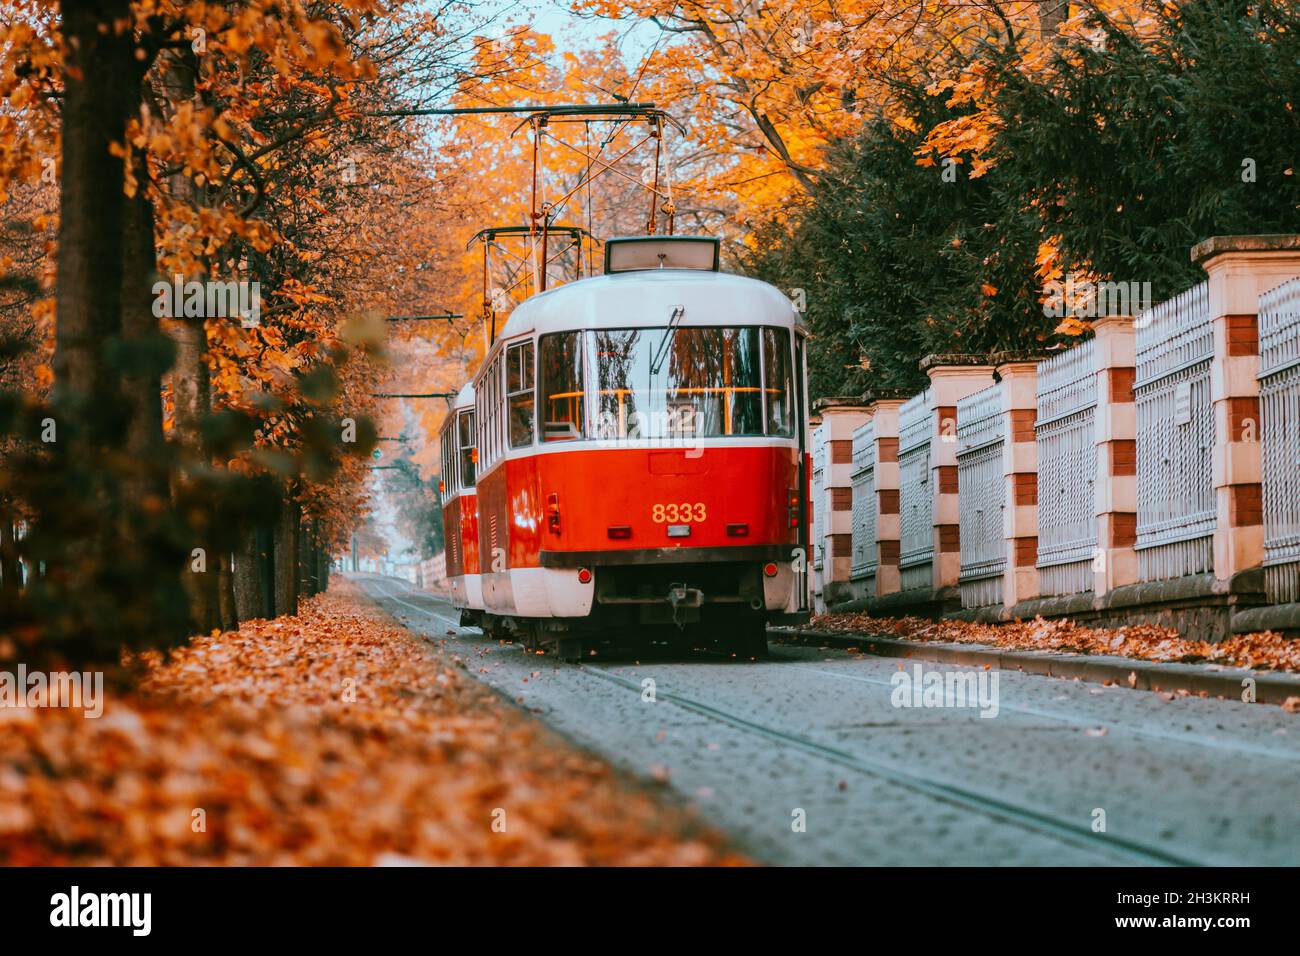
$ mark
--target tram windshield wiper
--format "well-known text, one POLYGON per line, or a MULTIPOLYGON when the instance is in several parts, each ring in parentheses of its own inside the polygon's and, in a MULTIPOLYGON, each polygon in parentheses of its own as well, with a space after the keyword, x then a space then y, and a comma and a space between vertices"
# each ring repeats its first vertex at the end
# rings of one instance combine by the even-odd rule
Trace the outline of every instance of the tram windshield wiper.
POLYGON ((678 305, 674 307, 663 338, 657 347, 650 364, 650 374, 652 378, 659 374, 663 362, 666 357, 668 346, 684 313, 684 306, 678 305))

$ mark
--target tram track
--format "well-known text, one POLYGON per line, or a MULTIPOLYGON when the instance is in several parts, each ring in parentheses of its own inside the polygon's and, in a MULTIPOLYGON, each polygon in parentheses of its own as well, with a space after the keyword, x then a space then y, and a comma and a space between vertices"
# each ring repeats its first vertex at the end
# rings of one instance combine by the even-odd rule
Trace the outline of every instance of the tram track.
MULTIPOLYGON (((1134 862, 1164 866, 1199 866, 1216 865, 1211 861, 1195 860, 1134 839, 1108 834, 1101 838, 1089 828, 1049 813, 905 770, 889 763, 852 754, 794 733, 765 725, 716 706, 656 688, 656 699, 667 701, 694 713, 726 724, 738 730, 789 746, 857 772, 873 776, 913 791, 1062 841, 1090 852, 1104 855, 1112 853, 1127 857, 1134 862)), ((591 675, 640 693, 642 685, 630 679, 586 664, 571 665, 591 675)))
MULTIPOLYGON (((1216 750, 1229 754, 1250 756, 1283 761, 1300 765, 1300 753, 1240 743, 1223 742, 1183 733, 1173 733, 1119 723, 1104 717, 1091 717, 1000 701, 999 709, 1039 718, 1061 722, 1082 728, 1104 725, 1108 730, 1161 741, 1216 750)), ((837 673, 828 670, 812 668, 811 673, 834 679, 892 688, 891 681, 863 676, 837 673)))

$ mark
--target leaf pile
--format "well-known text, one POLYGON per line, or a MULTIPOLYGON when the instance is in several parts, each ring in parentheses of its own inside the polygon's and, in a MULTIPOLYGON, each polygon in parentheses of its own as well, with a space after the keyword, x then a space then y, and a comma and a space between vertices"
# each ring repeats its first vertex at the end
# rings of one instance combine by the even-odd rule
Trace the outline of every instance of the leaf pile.
POLYGON ((469 676, 457 660, 434 651, 340 586, 309 601, 299 616, 249 622, 237 631, 196 638, 165 662, 153 659, 140 691, 129 696, 109 693, 101 719, 85 719, 78 710, 0 708, 0 865, 371 864, 597 864, 690 865, 744 862, 686 813, 666 806, 595 758, 571 747, 469 676))
POLYGON ((1300 672, 1300 642, 1273 631, 1234 636, 1220 643, 1184 639, 1175 629, 1145 623, 1111 628, 1087 627, 1065 619, 1020 621, 998 624, 986 624, 944 619, 936 621, 914 617, 884 618, 861 613, 837 613, 814 616, 807 627, 811 629, 901 638, 907 640, 982 644, 1022 650, 1045 650, 1084 654, 1103 654, 1160 662, 1208 663, 1268 670, 1300 672))

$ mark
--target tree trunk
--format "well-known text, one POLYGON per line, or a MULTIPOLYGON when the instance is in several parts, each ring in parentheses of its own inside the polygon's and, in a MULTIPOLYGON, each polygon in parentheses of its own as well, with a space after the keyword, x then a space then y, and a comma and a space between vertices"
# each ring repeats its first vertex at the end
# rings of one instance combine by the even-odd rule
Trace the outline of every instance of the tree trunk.
POLYGON ((157 279, 157 252, 154 239, 154 208, 147 191, 148 169, 142 153, 137 156, 134 172, 137 182, 137 193, 127 201, 124 220, 122 308, 122 334, 124 351, 133 357, 123 375, 126 393, 124 399, 130 413, 126 446, 138 471, 128 492, 131 500, 146 504, 145 497, 163 500, 168 491, 161 390, 162 375, 170 368, 172 355, 153 309, 153 286, 157 279))
POLYGON ((275 612, 277 616, 297 614, 299 583, 298 541, 299 533, 300 505, 291 497, 287 497, 275 526, 274 540, 275 612))
POLYGON ((118 436, 101 432, 109 410, 98 403, 115 398, 116 384, 102 360, 104 347, 120 331, 123 260, 120 244, 125 216, 124 164, 110 149, 124 140, 127 119, 139 97, 130 33, 118 34, 110 25, 120 20, 130 22, 130 0, 71 0, 63 4, 63 35, 68 51, 62 109, 62 171, 60 194, 55 371, 57 397, 88 413, 84 420, 61 422, 69 444, 92 448, 118 436))
POLYGON ((240 621, 235 600, 234 579, 232 568, 233 554, 229 552, 223 551, 219 553, 220 564, 217 575, 218 589, 218 605, 222 630, 238 630, 240 621))
POLYGON ((176 367, 171 379, 176 435, 181 445, 182 463, 173 492, 189 520, 192 547, 204 549, 208 571, 186 573, 184 579, 193 623, 201 634, 220 626, 217 565, 220 551, 215 542, 212 525, 215 511, 196 478, 196 470, 204 468, 206 455, 201 428, 209 408, 210 395, 207 362, 207 340, 204 322, 201 318, 176 323, 172 333, 178 347, 176 367))
POLYGON ((69 660, 110 658, 116 646, 142 633, 132 615, 133 574, 122 557, 135 558, 121 538, 124 504, 116 453, 123 446, 128 415, 123 405, 118 373, 107 360, 121 331, 123 279, 124 163, 112 150, 124 141, 127 120, 139 103, 141 78, 130 30, 114 30, 113 24, 130 22, 130 0, 86 0, 63 3, 61 28, 66 51, 62 101, 62 164, 56 298, 54 420, 58 435, 49 447, 56 481, 32 490, 37 523, 32 536, 40 548, 33 561, 51 565, 53 573, 39 581, 44 605, 59 608, 47 631, 69 660))
POLYGON ((314 567, 312 559, 313 544, 312 527, 311 523, 300 521, 298 539, 299 581, 299 596, 304 599, 310 597, 314 594, 314 567))
POLYGON ((1069 12, 1069 0, 1039 0, 1037 6, 1040 23, 1040 38, 1044 41, 1052 40, 1056 37, 1069 12))
POLYGON ((20 574, 15 529, 12 519, 12 514, 8 504, 0 500, 0 608, 12 608, 18 599, 20 586, 20 574))
POLYGON ((262 566, 269 558, 258 547, 258 528, 250 527, 244 530, 234 554, 233 586, 237 618, 242 621, 273 616, 265 604, 262 586, 262 566))
MULTIPOLYGON (((186 519, 191 533, 190 547, 204 549, 208 571, 183 575, 194 626, 202 633, 220 626, 219 579, 220 546, 215 533, 216 516, 208 489, 201 487, 201 476, 211 464, 201 430, 211 407, 209 372, 207 363, 208 343, 204 317, 173 316, 169 329, 176 346, 176 357, 170 379, 174 412, 175 436, 180 446, 181 464, 172 491, 186 519)), ((195 64, 188 50, 167 50, 163 55, 163 82, 172 105, 195 102, 195 64)), ((168 188, 173 200, 194 207, 199 205, 198 187, 190 176, 179 170, 168 179, 168 188)), ((207 280, 207 275, 189 274, 181 278, 207 280)), ((181 303, 173 303, 177 312, 181 303)))

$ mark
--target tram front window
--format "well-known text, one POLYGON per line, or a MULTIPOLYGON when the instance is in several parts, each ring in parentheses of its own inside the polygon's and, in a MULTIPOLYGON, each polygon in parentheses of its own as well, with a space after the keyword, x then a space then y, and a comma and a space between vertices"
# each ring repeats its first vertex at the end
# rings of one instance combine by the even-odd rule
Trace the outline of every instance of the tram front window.
POLYGON ((689 438, 763 435, 765 431, 763 364, 760 354, 760 333, 769 333, 767 343, 769 370, 767 387, 768 433, 788 435, 788 360, 773 362, 777 342, 789 342, 783 331, 748 327, 681 327, 677 328, 606 330, 593 332, 598 400, 595 438, 689 438))

